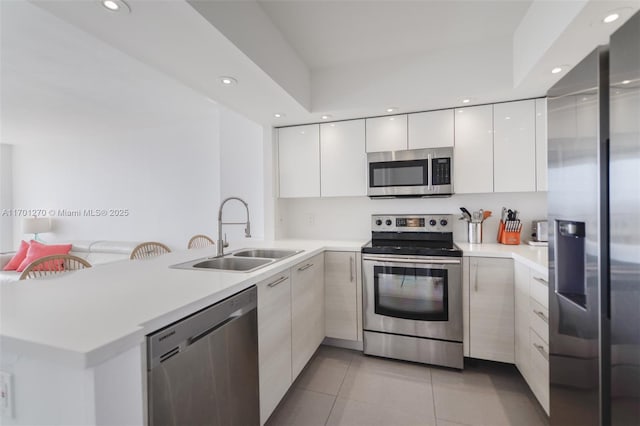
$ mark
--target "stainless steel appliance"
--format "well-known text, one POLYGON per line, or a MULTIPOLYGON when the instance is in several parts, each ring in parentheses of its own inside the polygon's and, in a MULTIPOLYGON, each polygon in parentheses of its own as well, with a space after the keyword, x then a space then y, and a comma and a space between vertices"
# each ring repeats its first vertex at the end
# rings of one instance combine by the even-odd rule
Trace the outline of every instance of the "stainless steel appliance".
POLYGON ((453 215, 372 215, 372 240, 362 248, 363 270, 364 354, 373 355, 463 369, 462 272, 461 260, 462 252, 453 242, 452 229, 453 215))
POLYGON ((258 344, 257 335, 257 289, 253 287, 147 336, 148 388, 148 419, 150 425, 260 425, 259 410, 258 344))
POLYGON ((368 197, 411 197, 434 196, 450 196, 454 192, 453 179, 453 148, 448 146, 443 148, 421 149, 387 152, 376 152, 367 154, 368 164, 368 197))
POLYGON ((533 241, 540 242, 548 242, 548 220, 537 220, 532 222, 532 237, 533 241))
POLYGON ((638 224, 640 209, 640 13, 633 17, 611 36, 610 46, 597 48, 556 84, 548 93, 549 201, 549 309, 550 416, 552 425, 628 425, 640 423, 640 231, 638 224))

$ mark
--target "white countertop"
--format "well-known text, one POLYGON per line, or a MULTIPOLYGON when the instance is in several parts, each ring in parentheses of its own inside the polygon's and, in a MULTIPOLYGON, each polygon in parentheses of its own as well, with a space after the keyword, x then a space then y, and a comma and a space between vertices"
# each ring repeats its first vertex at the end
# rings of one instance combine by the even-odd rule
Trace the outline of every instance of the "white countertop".
POLYGON ((517 245, 507 245, 496 243, 471 244, 467 242, 457 242, 455 244, 463 250, 464 256, 477 257, 494 257, 511 258, 516 261, 520 262, 542 274, 548 274, 548 247, 533 246, 525 244, 517 245))
MULTIPOLYGON (((175 269, 168 266, 196 259, 215 256, 214 247, 174 252, 148 260, 113 262, 52 279, 21 281, 0 286, 0 342, 3 353, 22 354, 81 368, 95 366, 134 346, 142 343, 146 335, 186 316, 253 285, 325 250, 359 251, 365 241, 280 240, 276 241, 242 240, 228 248, 226 252, 247 248, 268 247, 305 250, 296 255, 250 273, 175 269)), ((513 258, 542 273, 547 271, 547 248, 493 244, 472 244, 456 242, 466 256, 476 256, 513 258)))
POLYGON ((215 256, 216 249, 212 247, 174 252, 148 260, 113 262, 52 279, 21 281, 0 286, 0 341, 3 353, 23 354, 83 368, 94 366, 144 341, 145 335, 240 291, 325 250, 359 251, 364 241, 325 241, 293 240, 267 241, 243 240, 224 250, 228 252, 244 248, 272 247, 305 250, 296 255, 250 273, 173 269, 168 266, 200 258, 215 256))

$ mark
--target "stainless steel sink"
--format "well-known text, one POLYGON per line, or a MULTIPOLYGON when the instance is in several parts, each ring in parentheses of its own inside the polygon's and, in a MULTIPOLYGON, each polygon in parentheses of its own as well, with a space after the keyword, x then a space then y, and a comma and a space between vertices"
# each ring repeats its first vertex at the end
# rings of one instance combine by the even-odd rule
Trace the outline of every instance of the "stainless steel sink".
POLYGON ((234 257, 262 258, 273 259, 282 259, 296 254, 302 252, 298 250, 269 249, 247 249, 232 253, 234 257))
POLYGON ((196 268, 239 271, 246 272, 250 271, 274 262, 272 259, 248 258, 223 257, 221 258, 215 258, 206 260, 193 264, 192 267, 196 268))
POLYGON ((303 252, 303 250, 263 249, 244 249, 236 252, 228 254, 223 257, 201 258, 170 266, 171 268, 195 270, 213 270, 239 272, 251 272, 274 263, 291 256, 303 252))

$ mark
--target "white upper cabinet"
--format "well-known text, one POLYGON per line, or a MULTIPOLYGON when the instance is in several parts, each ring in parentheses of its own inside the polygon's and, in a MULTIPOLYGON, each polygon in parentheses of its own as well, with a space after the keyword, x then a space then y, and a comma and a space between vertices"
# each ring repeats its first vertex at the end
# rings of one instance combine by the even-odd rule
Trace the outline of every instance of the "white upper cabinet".
POLYGON ((311 125, 279 128, 278 139, 279 171, 279 193, 281 198, 306 197, 320 197, 320 157, 319 124, 311 125))
POLYGON ((409 149, 448 147, 454 146, 454 109, 434 111, 412 114, 408 114, 408 145, 409 149))
POLYGON ((493 105, 480 106, 455 109, 454 181, 454 193, 486 193, 493 192, 493 105))
POLYGON ((535 144, 536 148, 536 191, 548 191, 547 178, 547 98, 535 99, 535 136, 536 140, 535 144))
POLYGON ((524 192, 536 190, 536 175, 535 100, 523 100, 525 101, 507 102, 494 105, 494 192, 524 192))
POLYGON ((365 147, 365 120, 352 120, 333 123, 325 123, 320 126, 321 174, 321 196, 325 197, 348 196, 367 196, 367 159, 365 147))
POLYGON ((407 114, 372 118, 366 118, 366 152, 395 151, 402 150, 406 150, 408 146, 407 137, 407 114))

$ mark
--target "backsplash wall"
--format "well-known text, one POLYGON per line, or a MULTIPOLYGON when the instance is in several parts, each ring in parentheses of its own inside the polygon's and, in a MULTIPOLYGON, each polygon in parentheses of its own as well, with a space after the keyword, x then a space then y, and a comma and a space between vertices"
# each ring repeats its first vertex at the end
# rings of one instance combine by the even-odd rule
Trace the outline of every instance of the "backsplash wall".
MULTIPOLYGON (((471 211, 481 209, 493 211, 492 216, 485 221, 483 229, 483 242, 495 242, 501 209, 505 207, 518 210, 523 223, 522 242, 529 240, 531 232, 531 220, 547 218, 547 192, 538 193, 499 193, 455 195, 449 198, 387 199, 370 199, 366 197, 351 197, 279 199, 276 215, 276 237, 295 239, 335 239, 339 240, 352 239, 367 241, 370 237, 370 215, 375 214, 406 214, 417 213, 453 214, 460 217, 459 207, 465 207, 471 211)), ((459 241, 467 241, 467 222, 454 220, 454 240, 459 241)))

